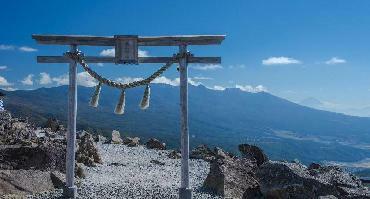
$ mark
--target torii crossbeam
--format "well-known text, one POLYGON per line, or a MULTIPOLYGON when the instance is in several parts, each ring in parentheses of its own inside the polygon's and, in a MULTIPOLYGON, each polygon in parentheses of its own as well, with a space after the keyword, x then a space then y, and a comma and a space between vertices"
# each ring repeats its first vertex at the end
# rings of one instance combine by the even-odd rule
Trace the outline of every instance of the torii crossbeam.
MULTIPOLYGON (((188 63, 203 63, 216 64, 221 63, 221 57, 193 57, 187 50, 187 46, 192 45, 220 45, 225 38, 225 35, 201 35, 169 36, 147 37, 133 35, 117 35, 108 37, 96 36, 57 35, 56 35, 32 35, 32 38, 36 40, 38 44, 57 45, 69 45, 71 53, 77 52, 77 46, 83 45, 88 46, 115 46, 115 57, 89 56, 84 57, 87 63, 105 63, 128 64, 151 63, 159 63, 178 62, 180 74, 180 110, 181 150, 181 184, 179 190, 179 198, 191 198, 191 192, 189 180, 189 140, 188 117, 188 63), (138 46, 179 46, 178 58, 172 57, 138 57, 138 46)), ((69 63, 69 85, 68 108, 67 154, 66 161, 66 186, 64 190, 65 196, 72 198, 77 197, 77 189, 74 183, 76 128, 77 102, 77 62, 65 56, 37 56, 37 63, 69 63)))

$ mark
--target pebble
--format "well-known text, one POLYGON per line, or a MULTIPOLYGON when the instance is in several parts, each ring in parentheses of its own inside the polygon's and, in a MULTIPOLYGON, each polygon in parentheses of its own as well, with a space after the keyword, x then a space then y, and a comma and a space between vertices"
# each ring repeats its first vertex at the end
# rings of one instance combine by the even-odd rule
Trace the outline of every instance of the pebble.
MULTIPOLYGON (((180 178, 181 164, 180 159, 171 159, 167 157, 170 151, 160 151, 152 149, 148 149, 143 146, 133 147, 129 147, 119 144, 97 144, 99 151, 102 156, 103 164, 93 167, 85 167, 86 178, 81 180, 81 184, 78 190, 78 198, 85 199, 95 198, 106 199, 110 199, 155 198, 178 198, 178 189, 180 185, 180 178), (152 164, 153 160, 158 161, 165 164, 152 164)), ((201 187, 209 171, 209 163, 202 160, 190 160, 190 182, 192 190, 193 198, 222 198, 209 193, 202 191, 201 187)), ((56 191, 37 194, 28 198, 61 198, 62 194, 61 189, 56 191)))

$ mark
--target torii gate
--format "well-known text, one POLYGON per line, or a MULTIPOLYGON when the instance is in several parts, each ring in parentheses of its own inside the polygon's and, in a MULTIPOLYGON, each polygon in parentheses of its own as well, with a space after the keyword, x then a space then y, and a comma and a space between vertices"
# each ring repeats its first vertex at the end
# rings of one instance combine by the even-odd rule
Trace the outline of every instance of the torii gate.
MULTIPOLYGON (((70 53, 78 53, 77 46, 81 45, 92 46, 115 46, 115 57, 89 56, 84 57, 84 61, 88 63, 105 63, 128 64, 151 63, 163 63, 178 62, 180 75, 180 116, 181 122, 180 126, 181 134, 181 185, 179 189, 179 198, 191 198, 191 192, 189 180, 189 141, 188 118, 188 72, 187 63, 201 63, 216 64, 221 63, 221 57, 193 57, 187 50, 187 46, 192 45, 219 45, 225 39, 225 35, 197 35, 175 36, 146 37, 134 35, 117 35, 108 37, 96 36, 54 35, 32 35, 32 38, 36 40, 38 44, 61 45, 70 45, 70 53), (173 57, 138 57, 138 46, 179 46, 179 53, 173 57)), ((82 63, 65 56, 37 56, 37 63, 69 63, 69 85, 68 108, 67 154, 66 157, 66 186, 64 190, 64 195, 73 198, 77 197, 77 188, 74 183, 75 155, 76 131, 77 97, 77 84, 76 80, 77 72, 77 63, 82 63)))

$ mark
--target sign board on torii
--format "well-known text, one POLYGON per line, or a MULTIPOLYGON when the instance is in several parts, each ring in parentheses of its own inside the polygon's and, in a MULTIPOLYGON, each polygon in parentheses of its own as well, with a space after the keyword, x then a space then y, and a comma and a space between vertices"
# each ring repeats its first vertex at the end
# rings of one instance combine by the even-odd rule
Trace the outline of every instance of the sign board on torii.
MULTIPOLYGON (((221 57, 204 57, 182 56, 177 60, 172 57, 138 57, 138 46, 179 46, 179 55, 187 55, 187 46, 192 45, 219 45, 225 39, 225 35, 201 35, 169 36, 145 37, 134 35, 117 35, 108 37, 96 36, 49 35, 32 35, 32 38, 36 40, 38 44, 61 45, 70 45, 70 52, 76 52, 79 45, 96 46, 115 46, 115 57, 89 56, 83 57, 87 63, 104 63, 127 64, 152 63, 167 63, 171 61, 178 61, 180 66, 179 68, 180 74, 180 108, 181 152, 182 156, 181 161, 181 183, 179 193, 179 198, 191 198, 191 192, 189 180, 189 140, 188 117, 188 74, 187 63, 200 63, 217 64, 221 63, 221 57)), ((77 94, 77 83, 76 79, 77 73, 77 63, 66 56, 37 56, 37 63, 69 63, 69 85, 68 108, 67 154, 66 161, 66 186, 64 190, 65 196, 75 198, 77 194, 77 189, 74 183, 75 149, 76 135, 77 94)))

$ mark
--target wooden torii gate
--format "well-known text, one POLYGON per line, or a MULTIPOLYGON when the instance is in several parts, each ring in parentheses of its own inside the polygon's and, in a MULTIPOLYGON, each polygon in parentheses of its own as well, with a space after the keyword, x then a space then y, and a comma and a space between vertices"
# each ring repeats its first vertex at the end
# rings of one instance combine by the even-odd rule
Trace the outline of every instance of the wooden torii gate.
MULTIPOLYGON (((96 36, 54 35, 32 35, 32 38, 36 40, 38 44, 57 45, 70 45, 70 52, 74 53, 78 51, 76 47, 81 45, 90 46, 115 46, 115 57, 91 56, 84 57, 87 63, 105 63, 128 64, 151 63, 167 63, 172 61, 179 63, 180 79, 180 110, 181 150, 181 185, 179 191, 179 198, 191 198, 191 192, 189 180, 189 141, 188 118, 188 72, 187 63, 201 63, 216 64, 221 63, 221 57, 193 57, 187 50, 187 46, 192 45, 219 45, 225 39, 225 35, 201 35, 169 36, 147 37, 133 35, 117 35, 108 37, 96 36), (138 46, 179 46, 179 52, 176 61, 174 57, 138 57, 138 46)), ((64 195, 74 199, 77 195, 77 189, 74 183, 76 128, 77 100, 77 62, 65 56, 37 56, 37 63, 69 63, 69 84, 68 107, 67 153, 66 160, 66 186, 64 190, 64 195)))

